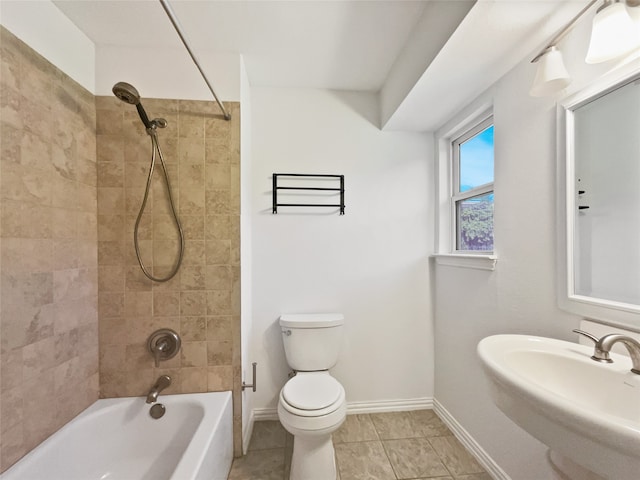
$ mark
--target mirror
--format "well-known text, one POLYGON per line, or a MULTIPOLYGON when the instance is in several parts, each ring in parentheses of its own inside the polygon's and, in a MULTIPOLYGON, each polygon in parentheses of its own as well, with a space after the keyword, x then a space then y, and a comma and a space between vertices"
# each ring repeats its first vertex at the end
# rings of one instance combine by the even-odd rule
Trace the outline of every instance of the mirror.
POLYGON ((640 67, 626 67, 567 99, 560 107, 559 143, 562 147, 560 167, 564 182, 560 182, 561 217, 563 221, 564 238, 560 244, 564 246, 561 280, 561 306, 569 311, 611 323, 640 328, 640 67))

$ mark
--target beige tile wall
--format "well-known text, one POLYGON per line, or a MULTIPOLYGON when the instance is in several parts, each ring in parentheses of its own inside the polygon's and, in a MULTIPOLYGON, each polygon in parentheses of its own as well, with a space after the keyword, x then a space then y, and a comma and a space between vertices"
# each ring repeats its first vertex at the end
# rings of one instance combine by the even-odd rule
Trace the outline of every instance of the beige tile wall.
POLYGON ((0 310, 0 472, 4 470, 98 398, 98 329, 97 304, 98 286, 97 251, 95 102, 93 96, 0 26, 0 257, 1 287, 0 310))
MULTIPOLYGON (((186 240, 184 263, 176 278, 157 285, 143 277, 134 257, 132 230, 144 189, 150 157, 150 142, 133 108, 111 97, 94 97, 4 29, 0 27, 0 142, 0 271, 1 275, 0 312, 0 472, 4 470, 99 397, 144 395, 159 374, 169 373, 174 381, 167 393, 234 390, 235 452, 241 453, 239 178, 239 104, 227 104, 234 120, 223 120, 213 102, 144 100, 149 115, 166 117, 170 125, 159 134, 186 240), (146 338, 156 328, 171 327, 182 335, 183 347, 178 357, 155 368, 145 346, 146 338)), ((177 252, 177 238, 158 166, 140 232, 142 256, 156 275, 163 275, 171 267, 177 252)))
MULTIPOLYGON (((157 130, 186 242, 183 264, 176 276, 166 283, 154 283, 145 277, 137 263, 133 241, 133 228, 144 191, 151 155, 151 144, 134 106, 126 104, 113 97, 97 97, 98 237, 100 345, 100 392, 102 397, 144 396, 160 374, 168 373, 174 381, 166 393, 179 393, 234 390, 235 452, 240 453, 240 295, 239 176, 239 103, 225 103, 232 115, 232 121, 224 121, 215 102, 142 99, 149 118, 164 117, 169 127, 157 130), (172 328, 180 334, 183 340, 181 354, 156 368, 146 346, 147 337, 158 328, 172 328)), ((149 198, 139 233, 141 254, 146 265, 157 276, 166 275, 177 258, 178 236, 170 214, 167 192, 162 181, 162 168, 157 165, 149 198)))

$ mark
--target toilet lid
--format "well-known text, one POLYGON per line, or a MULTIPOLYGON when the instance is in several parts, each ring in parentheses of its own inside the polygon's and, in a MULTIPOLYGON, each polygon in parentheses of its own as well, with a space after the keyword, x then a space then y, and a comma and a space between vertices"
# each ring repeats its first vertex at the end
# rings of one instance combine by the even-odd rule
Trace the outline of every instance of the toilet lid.
POLYGON ((285 401, 290 405, 301 410, 317 410, 325 408, 337 402, 343 389, 339 382, 329 375, 298 375, 287 382, 283 388, 282 393, 285 401))

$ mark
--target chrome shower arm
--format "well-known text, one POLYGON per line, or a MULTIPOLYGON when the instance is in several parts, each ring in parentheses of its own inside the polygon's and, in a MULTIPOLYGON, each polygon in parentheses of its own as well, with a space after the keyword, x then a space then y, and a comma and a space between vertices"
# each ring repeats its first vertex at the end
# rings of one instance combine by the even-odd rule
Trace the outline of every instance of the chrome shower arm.
POLYGON ((200 65, 195 55, 191 49, 176 16, 167 0, 159 0, 180 38, 204 80, 206 84, 223 113, 225 120, 231 120, 231 115, 226 110, 224 106, 215 93, 206 75, 200 65))

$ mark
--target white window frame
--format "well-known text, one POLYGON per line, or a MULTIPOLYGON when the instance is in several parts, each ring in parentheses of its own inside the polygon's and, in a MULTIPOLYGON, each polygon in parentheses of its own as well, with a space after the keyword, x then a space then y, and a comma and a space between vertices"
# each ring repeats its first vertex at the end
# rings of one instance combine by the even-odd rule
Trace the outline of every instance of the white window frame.
MULTIPOLYGON (((436 252, 434 256, 437 264, 441 265, 488 270, 494 270, 497 262, 497 257, 495 246, 493 251, 469 251, 457 250, 457 220, 456 201, 488 193, 494 191, 494 182, 485 184, 464 192, 459 192, 459 161, 454 142, 462 143, 490 126, 495 125, 492 106, 484 104, 462 119, 453 120, 436 134, 437 197, 438 203, 436 229, 436 252)), ((495 182, 495 162, 494 164, 494 180, 495 182)))
POLYGON ((452 243, 451 247, 451 251, 457 253, 475 255, 479 254, 492 255, 493 251, 485 250, 481 251, 473 250, 461 250, 457 248, 459 241, 458 215, 457 206, 458 202, 471 198, 494 192, 494 183, 493 181, 462 192, 460 190, 460 146, 468 140, 474 137, 494 124, 492 115, 491 115, 470 128, 459 137, 452 141, 452 147, 451 160, 453 173, 452 178, 453 182, 452 186, 451 205, 451 225, 453 230, 451 236, 452 243))

